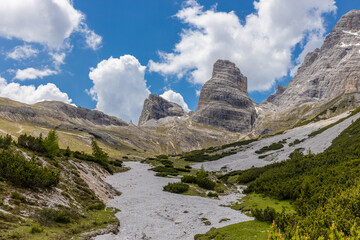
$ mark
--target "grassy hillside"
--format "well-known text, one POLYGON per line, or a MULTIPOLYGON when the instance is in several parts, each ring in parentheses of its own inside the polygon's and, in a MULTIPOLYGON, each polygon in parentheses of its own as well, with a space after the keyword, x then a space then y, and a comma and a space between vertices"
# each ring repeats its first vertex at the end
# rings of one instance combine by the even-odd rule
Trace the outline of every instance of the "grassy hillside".
POLYGON ((256 218, 270 222, 274 219, 285 236, 289 238, 294 235, 298 225, 302 234, 308 234, 313 240, 321 236, 328 237, 334 220, 336 227, 346 235, 350 235, 350 229, 355 223, 360 224, 360 119, 358 119, 335 139, 330 148, 323 153, 315 155, 309 153, 305 155, 295 151, 289 160, 259 168, 255 168, 244 171, 233 172, 221 177, 225 182, 236 179, 236 183, 248 185, 244 193, 260 194, 274 199, 291 201, 295 213, 281 213, 270 208, 264 209, 253 209, 252 213, 256 218))
MULTIPOLYGON (((59 148, 57 132, 53 131, 43 137, 36 137, 26 134, 19 135, 18 140, 14 140, 10 135, 0 137, 0 239, 70 239, 82 239, 95 233, 100 230, 107 232, 117 231, 118 221, 115 215, 117 210, 109 208, 105 209, 105 201, 119 193, 104 183, 92 186, 94 180, 101 181, 111 172, 124 170, 121 166, 121 161, 109 158, 105 152, 99 147, 91 154, 59 148), (109 193, 104 195, 103 191, 109 193), (103 189, 99 188, 103 184, 103 189)), ((96 142, 92 142, 95 150, 96 142)))

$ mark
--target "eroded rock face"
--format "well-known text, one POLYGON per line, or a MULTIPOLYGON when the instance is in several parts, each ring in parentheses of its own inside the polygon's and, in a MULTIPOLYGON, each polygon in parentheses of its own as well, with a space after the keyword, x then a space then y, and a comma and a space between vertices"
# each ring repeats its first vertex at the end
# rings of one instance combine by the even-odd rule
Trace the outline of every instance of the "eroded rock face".
POLYGON ((208 82, 206 82, 201 91, 198 107, 192 118, 196 122, 223 128, 229 131, 236 132, 250 132, 255 121, 256 117, 256 113, 253 100, 248 97, 247 88, 247 79, 232 62, 225 60, 218 60, 214 65, 212 77, 208 82))
POLYGON ((359 91, 360 69, 360 10, 352 10, 341 18, 329 35, 326 38, 323 45, 320 49, 316 49, 312 52, 307 54, 301 67, 298 69, 298 73, 284 89, 282 93, 277 93, 266 100, 282 108, 297 106, 309 102, 314 102, 332 99, 345 93, 355 92, 359 91))
POLYGON ((182 107, 175 103, 170 102, 157 95, 151 93, 147 99, 145 99, 143 108, 138 124, 140 126, 152 119, 157 120, 170 116, 182 116, 186 115, 186 113, 182 108, 182 107))

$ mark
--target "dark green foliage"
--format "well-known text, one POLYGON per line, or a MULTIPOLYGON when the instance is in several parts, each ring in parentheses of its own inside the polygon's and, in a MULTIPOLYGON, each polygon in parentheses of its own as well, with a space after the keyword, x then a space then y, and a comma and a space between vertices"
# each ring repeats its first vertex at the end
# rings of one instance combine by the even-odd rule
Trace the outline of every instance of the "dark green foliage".
POLYGON ((300 139, 295 139, 294 142, 290 143, 289 142, 289 146, 293 146, 301 143, 307 139, 298 140, 300 139))
POLYGON ((253 139, 251 140, 247 140, 233 143, 224 145, 220 147, 212 147, 207 149, 197 150, 185 153, 182 157, 185 161, 198 162, 210 161, 214 161, 227 156, 237 153, 237 150, 225 151, 217 154, 213 154, 217 151, 226 149, 231 147, 235 147, 244 146, 249 144, 255 141, 257 141, 257 139, 253 139))
POLYGON ((56 186, 60 181, 59 174, 50 169, 46 167, 41 167, 37 165, 35 158, 32 158, 30 161, 26 160, 24 156, 19 153, 15 153, 10 150, 3 150, 0 154, 0 177, 1 177, 11 182, 15 185, 23 187, 34 188, 39 188, 56 186))
POLYGON ((166 155, 159 155, 155 157, 159 160, 164 159, 168 159, 168 156, 166 155))
POLYGON ((175 168, 160 166, 159 166, 149 169, 156 172, 161 172, 174 173, 178 173, 178 170, 174 169, 175 168))
POLYGON ((210 192, 206 195, 209 197, 218 197, 218 194, 214 192, 210 192))
POLYGON ((189 190, 189 185, 188 185, 184 183, 167 183, 169 184, 163 187, 164 191, 167 191, 173 193, 179 193, 177 194, 183 193, 189 190))
POLYGON ((44 208, 38 213, 37 218, 38 222, 43 225, 48 226, 52 226, 56 223, 67 224, 71 222, 71 219, 77 219, 78 217, 77 215, 67 210, 58 210, 46 208, 44 208))
POLYGON ((35 225, 31 228, 30 234, 31 233, 32 234, 41 233, 45 230, 42 228, 37 224, 35 225))
MULTIPOLYGON (((255 151, 255 153, 260 154, 264 153, 269 151, 278 150, 284 147, 284 141, 280 141, 280 142, 270 144, 272 145, 266 146, 264 147, 259 150, 255 151)), ((286 143, 286 140, 285 141, 286 143)))
POLYGON ((101 210, 105 209, 106 205, 105 207, 105 204, 101 203, 93 203, 95 204, 91 204, 88 208, 90 210, 101 210))
POLYGON ((109 162, 111 165, 119 167, 122 167, 123 163, 121 160, 113 160, 109 162))
POLYGON ((188 169, 184 168, 173 168, 179 171, 180 172, 192 172, 188 169))
POLYGON ((251 210, 251 213, 257 220, 262 221, 266 221, 271 223, 275 220, 276 214, 276 210, 273 208, 267 207, 264 209, 260 209, 256 208, 251 210))
POLYGON ((192 169, 192 167, 188 165, 186 165, 185 168, 188 169, 192 169))
POLYGON ((197 177, 192 175, 186 175, 181 178, 181 182, 188 183, 196 183, 197 177))
POLYGON ((43 139, 41 134, 39 137, 34 137, 26 134, 26 133, 24 134, 19 136, 18 141, 18 145, 19 145, 30 150, 40 153, 46 153, 46 150, 43 144, 43 139))
POLYGON ((18 200, 24 203, 25 201, 26 203, 26 197, 21 194, 17 192, 13 192, 11 195, 11 198, 18 200))
POLYGON ((196 181, 197 185, 202 188, 209 190, 214 190, 214 189, 216 185, 216 183, 210 179, 208 178, 200 178, 198 177, 196 181))
POLYGON ((12 138, 8 133, 5 137, 1 136, 0 137, 0 148, 7 149, 8 149, 11 144, 12 140, 12 138))
POLYGON ((68 145, 66 149, 64 152, 64 156, 69 157, 70 157, 72 153, 68 145))
POLYGON ((95 139, 92 139, 92 144, 91 142, 92 148, 92 154, 95 160, 95 162, 99 164, 105 168, 108 172, 113 173, 113 172, 109 165, 109 158, 108 154, 101 149, 98 145, 95 139))
POLYGON ((45 150, 47 156, 51 158, 55 157, 59 152, 58 137, 55 130, 53 130, 49 132, 47 137, 44 139, 42 143, 45 150))
MULTIPOLYGON (((330 148, 323 153, 315 155, 311 154, 303 155, 300 150, 295 150, 291 155, 289 160, 264 167, 245 171, 240 171, 231 174, 239 175, 239 183, 245 183, 250 181, 246 193, 253 192, 260 193, 281 200, 289 199, 293 201, 293 205, 296 211, 295 215, 291 217, 286 215, 276 216, 276 222, 279 222, 279 228, 289 236, 294 233, 297 225, 306 233, 309 233, 311 239, 316 239, 320 236, 328 237, 331 224, 334 220, 340 229, 347 235, 349 235, 349 230, 354 223, 360 224, 360 122, 360 118, 349 127, 336 138, 330 148), (244 179, 245 175, 251 176, 244 179)), ((260 214, 260 210, 254 214, 264 218, 264 209, 260 214)), ((227 179, 224 175, 222 179, 227 179)))
POLYGON ((173 167, 173 162, 169 160, 161 160, 160 162, 166 167, 173 167))

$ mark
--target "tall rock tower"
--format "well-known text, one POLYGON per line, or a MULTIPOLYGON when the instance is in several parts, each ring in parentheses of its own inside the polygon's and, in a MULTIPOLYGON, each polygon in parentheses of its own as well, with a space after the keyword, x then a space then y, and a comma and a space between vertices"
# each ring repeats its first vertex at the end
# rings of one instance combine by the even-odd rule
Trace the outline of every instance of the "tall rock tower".
POLYGON ((247 86, 247 79, 232 62, 225 60, 217 60, 213 67, 212 78, 205 83, 201 91, 198 107, 191 119, 196 122, 223 128, 229 131, 236 132, 250 132, 255 121, 256 117, 256 113, 253 100, 248 97, 247 86))

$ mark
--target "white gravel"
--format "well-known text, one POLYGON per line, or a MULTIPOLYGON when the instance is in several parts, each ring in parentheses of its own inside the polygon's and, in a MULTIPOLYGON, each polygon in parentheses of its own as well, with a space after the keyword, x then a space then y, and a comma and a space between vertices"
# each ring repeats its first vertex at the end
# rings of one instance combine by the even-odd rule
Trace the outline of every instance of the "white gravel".
POLYGON ((334 139, 355 120, 360 117, 360 113, 353 116, 327 130, 322 133, 310 138, 308 136, 309 134, 338 120, 347 116, 350 113, 345 113, 332 118, 290 130, 283 134, 259 140, 248 145, 248 146, 245 150, 241 151, 236 154, 225 157, 216 161, 195 164, 193 167, 198 168, 203 166, 206 171, 216 171, 225 170, 227 171, 242 170, 248 169, 252 167, 261 167, 275 162, 279 162, 289 158, 289 154, 298 148, 305 148, 305 155, 310 149, 312 153, 320 153, 326 150, 331 144, 334 139), (284 139, 288 140, 282 149, 276 151, 272 151, 261 154, 257 154, 254 152, 265 146, 268 146, 274 143, 278 142, 284 139), (304 142, 291 147, 288 145, 297 139, 301 140, 306 139, 304 142), (259 155, 265 155, 270 154, 269 156, 263 159, 259 159, 259 155))
POLYGON ((193 239, 195 234, 207 232, 212 227, 221 227, 235 223, 252 220, 253 219, 238 211, 219 205, 228 205, 233 201, 245 196, 239 192, 224 197, 219 200, 192 196, 188 196, 164 192, 163 187, 169 182, 176 182, 180 179, 175 179, 163 178, 154 176, 154 172, 148 170, 149 165, 135 162, 125 162, 126 166, 131 167, 131 170, 111 176, 106 181, 123 193, 110 202, 109 206, 122 210, 116 215, 120 221, 120 231, 118 235, 105 235, 94 238, 99 240, 122 239, 120 240, 151 239, 158 240, 189 239, 193 239), (207 218, 211 223, 210 227, 205 225, 201 218, 207 218), (231 220, 219 223, 220 220, 226 218, 231 220))

